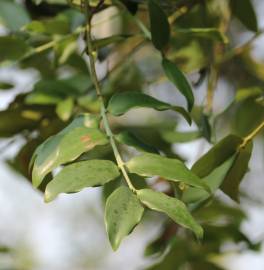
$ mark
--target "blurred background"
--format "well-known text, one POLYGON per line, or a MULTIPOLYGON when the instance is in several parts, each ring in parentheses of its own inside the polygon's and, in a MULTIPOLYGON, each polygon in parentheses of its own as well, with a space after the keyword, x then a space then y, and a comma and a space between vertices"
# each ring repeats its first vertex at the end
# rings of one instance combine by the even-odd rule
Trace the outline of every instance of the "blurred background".
MULTIPOLYGON (((25 143, 25 139, 17 135, 11 138, 0 139, 0 269, 39 270, 67 270, 73 269, 77 270, 124 269, 130 270, 143 269, 152 263, 153 258, 144 256, 146 245, 153 241, 162 230, 163 220, 160 216, 148 214, 143 223, 138 226, 132 235, 126 238, 117 252, 113 252, 108 242, 104 226, 103 215, 103 203, 100 188, 87 189, 75 194, 61 196, 50 204, 44 204, 42 192, 33 188, 30 182, 12 168, 10 162, 25 143)), ((242 198, 239 208, 246 214, 240 225, 241 232, 245 234, 254 248, 248 249, 242 245, 228 240, 221 244, 220 252, 211 254, 210 259, 218 265, 227 269, 245 270, 250 268, 256 270, 264 270, 264 201, 263 197, 264 185, 264 148, 263 137, 259 137, 254 143, 253 154, 250 163, 250 170, 246 175, 241 188, 242 198)), ((6 110, 17 94, 28 93, 39 79, 39 72, 31 68, 20 69, 15 65, 0 65, 0 81, 10 82, 13 86, 10 91, 0 91, 0 110, 6 110)), ((185 159, 189 165, 210 148, 210 144, 203 139, 198 139, 194 141, 173 145, 173 149, 185 159)), ((214 109, 216 114, 223 111, 232 100, 235 94, 230 92, 230 84, 227 80, 223 79, 218 82, 214 100, 214 109)), ((171 90, 172 86, 162 82, 149 87, 148 92, 165 101, 182 103, 183 98, 171 90)), ((154 121, 158 114, 151 111, 137 110, 115 121, 124 126, 128 122, 132 124, 140 119, 142 125, 154 121)), ((243 44, 252 38, 253 34, 243 30, 242 26, 235 20, 230 30, 234 38, 234 44, 243 44)), ((250 45, 253 58, 264 65, 264 35, 259 35, 250 45)), ((259 25, 259 29, 264 29, 264 1, 254 1, 259 25)), ((135 60, 139 69, 143 74, 150 62, 140 62, 141 57, 153 48, 147 47, 135 55, 135 60)), ((205 96, 206 88, 206 81, 195 89, 197 103, 202 102, 205 96)), ((238 205, 222 194, 217 194, 227 205, 237 209, 238 205)), ((178 120, 177 128, 181 131, 190 130, 183 120, 178 120)), ((103 35, 112 27, 107 25, 94 35, 103 35)), ((106 64, 99 64, 98 69, 103 75, 106 71, 106 64)), ((0 35, 4 35, 7 31, 3 23, 0 29, 0 35)), ((197 74, 190 74, 190 80, 196 80, 197 74)), ((238 73, 234 80, 243 80, 238 73)), ((224 128, 223 135, 229 132, 224 128)), ((195 123, 191 129, 196 129, 195 123)), ((102 20, 99 13, 98 20, 102 20)), ((167 118, 166 113, 161 114, 167 118)))

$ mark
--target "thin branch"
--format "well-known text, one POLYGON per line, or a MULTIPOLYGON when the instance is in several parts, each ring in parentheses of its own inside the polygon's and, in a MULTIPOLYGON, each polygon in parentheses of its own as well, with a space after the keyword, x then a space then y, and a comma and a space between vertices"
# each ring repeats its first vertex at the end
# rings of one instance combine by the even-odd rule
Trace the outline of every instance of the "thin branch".
POLYGON ((95 87, 98 99, 101 101, 101 114, 103 122, 103 125, 105 129, 106 133, 109 138, 112 149, 118 166, 122 172, 123 176, 129 187, 133 192, 137 192, 131 181, 126 170, 124 163, 118 149, 115 141, 114 136, 111 130, 108 118, 107 117, 107 111, 105 106, 101 88, 97 74, 96 70, 95 61, 95 53, 93 49, 92 39, 91 32, 91 23, 92 15, 89 11, 89 7, 87 1, 84 1, 84 5, 86 18, 86 40, 90 65, 90 70, 91 76, 94 86, 95 87))

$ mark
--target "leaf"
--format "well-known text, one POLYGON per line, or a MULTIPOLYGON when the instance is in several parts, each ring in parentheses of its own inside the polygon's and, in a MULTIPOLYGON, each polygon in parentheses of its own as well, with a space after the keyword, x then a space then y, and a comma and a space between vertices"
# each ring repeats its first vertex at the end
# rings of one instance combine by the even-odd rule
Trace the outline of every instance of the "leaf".
POLYGON ((187 34, 191 36, 192 37, 198 37, 211 39, 226 44, 228 43, 228 39, 227 36, 218 29, 216 28, 176 28, 175 30, 176 34, 187 34))
POLYGON ((126 186, 121 186, 112 193, 107 200, 106 204, 105 213, 105 218, 106 230, 112 247, 115 252, 117 250, 123 238, 129 234, 140 221, 144 212, 144 209, 140 203, 136 195, 134 195, 126 186))
POLYGON ((137 195, 141 202, 149 208, 153 210, 158 211, 164 213, 169 216, 172 220, 180 225, 193 231, 199 239, 203 237, 203 230, 201 226, 197 223, 189 212, 187 208, 184 203, 177 199, 168 196, 163 193, 150 190, 151 189, 143 189, 138 191, 137 190, 137 195))
POLYGON ((236 92, 235 101, 237 102, 241 102, 248 99, 253 97, 257 97, 263 94, 264 94, 264 90, 262 88, 258 87, 248 87, 246 88, 237 89, 239 90, 236 92))
POLYGON ((239 137, 235 135, 228 135, 228 136, 224 138, 214 146, 193 165, 191 170, 197 175, 202 178, 208 175, 216 168, 224 162, 233 155, 235 154, 239 146, 242 142, 242 138, 239 137))
POLYGON ((59 15, 51 19, 47 19, 40 21, 32 21, 26 25, 25 25, 24 29, 27 31, 41 34, 56 35, 54 34, 60 35, 64 35, 69 34, 70 30, 70 25, 68 20, 66 16, 63 15, 59 15))
POLYGON ((152 40, 153 43, 156 48, 157 49, 161 51, 166 47, 170 39, 170 26, 168 21, 167 16, 162 9, 159 4, 158 1, 154 0, 149 0, 148 3, 149 12, 150 20, 150 26, 151 30, 152 40))
POLYGON ((129 160, 126 165, 131 173, 135 173, 145 177, 159 176, 171 181, 178 182, 180 181, 186 184, 197 187, 202 188, 208 189, 205 184, 201 180, 201 179, 188 169, 180 160, 167 158, 159 155, 146 153, 135 157, 129 160))
POLYGON ((72 98, 70 97, 58 103, 56 107, 56 112, 60 119, 64 121, 68 121, 72 114, 73 109, 74 105, 74 102, 72 98))
POLYGON ((53 79, 40 80, 36 83, 32 92, 29 93, 26 98, 26 104, 46 105, 50 105, 57 104, 63 101, 69 97, 77 97, 86 94, 87 89, 91 84, 90 80, 88 76, 83 74, 79 74, 66 79, 57 80, 53 79))
POLYGON ((0 36, 0 62, 9 60, 11 61, 18 60, 26 54, 29 50, 30 49, 28 45, 20 38, 13 36, 0 36), (8 51, 7 49, 8 47, 8 51))
POLYGON ((39 123, 41 120, 42 116, 41 112, 38 111, 28 110, 20 108, 14 108, 12 109, 8 109, 4 111, 0 111, 0 137, 9 137, 21 132, 24 130, 32 130, 37 127, 39 123))
POLYGON ((248 164, 251 157, 253 145, 252 141, 247 144, 245 148, 241 148, 238 153, 236 157, 232 166, 228 172, 221 186, 222 191, 235 201, 238 201, 239 186, 244 176, 248 170, 248 164))
POLYGON ((1 92, 2 90, 6 91, 4 90, 9 90, 15 87, 14 86, 12 83, 3 81, 0 81, 0 88, 1 92))
POLYGON ((96 117, 92 117, 88 113, 77 118, 67 127, 63 130, 57 134, 49 138, 37 148, 32 158, 33 168, 32 173, 32 177, 33 185, 36 187, 40 185, 44 177, 50 172, 57 167, 61 165, 74 160, 80 156, 81 154, 90 150, 94 147, 98 145, 103 145, 108 143, 106 135, 96 128, 94 128, 96 123, 96 117))
POLYGON ((94 48, 99 49, 100 49, 109 45, 123 41, 132 36, 128 35, 114 35, 112 36, 100 39, 94 40, 93 42, 94 48))
POLYGON ((142 152, 158 153, 158 150, 154 147, 151 146, 140 140, 137 136, 132 133, 128 131, 123 131, 116 135, 115 136, 116 140, 120 143, 130 146, 131 146, 142 152))
POLYGON ((1 0, 0 3, 0 20, 4 23, 6 27, 13 31, 17 31, 18 30, 24 25, 30 21, 30 18, 26 10, 23 6, 23 5, 17 3, 9 0, 1 0))
POLYGON ((201 137, 201 133, 202 132, 198 131, 182 132, 176 131, 166 130, 161 132, 162 138, 166 141, 170 143, 184 143, 192 141, 197 139, 201 137))
MULTIPOLYGON (((213 194, 220 186, 224 180, 234 161, 236 157, 234 154, 233 156, 229 158, 229 159, 219 166, 212 171, 209 175, 204 178, 202 178, 202 181, 209 186, 213 194)), ((203 201, 209 198, 211 196, 206 191, 196 188, 190 187, 183 192, 182 199, 185 203, 194 203, 203 201)))
POLYGON ((209 116, 203 113, 201 114, 200 125, 200 130, 203 137, 209 142, 211 142, 212 131, 211 128, 209 120, 209 116))
POLYGON ((165 73, 168 78, 186 98, 188 105, 188 110, 191 111, 194 104, 194 98, 191 86, 185 76, 177 66, 172 62, 167 59, 164 58, 162 61, 162 65, 165 73))
POLYGON ((257 17, 252 3, 251 0, 242 0, 244 1, 238 0, 231 0, 231 6, 233 14, 239 19, 242 24, 250 30, 254 32, 257 32, 258 30, 258 26, 257 17))
POLYGON ((108 112, 115 116, 119 116, 129 111, 130 109, 143 107, 146 108, 151 108, 159 111, 168 110, 173 110, 181 114, 186 120, 189 124, 191 123, 191 119, 189 115, 183 108, 176 106, 171 105, 167 103, 160 101, 152 97, 147 95, 140 92, 132 91, 125 91, 127 92, 119 93, 113 95, 109 102, 108 107, 108 112))
POLYGON ((52 181, 48 183, 45 192, 45 202, 49 202, 55 199, 58 194, 63 193, 67 193, 78 192, 87 187, 101 186, 110 181, 118 177, 119 173, 118 167, 111 161, 105 160, 88 160, 74 163, 65 167, 54 177, 52 181))

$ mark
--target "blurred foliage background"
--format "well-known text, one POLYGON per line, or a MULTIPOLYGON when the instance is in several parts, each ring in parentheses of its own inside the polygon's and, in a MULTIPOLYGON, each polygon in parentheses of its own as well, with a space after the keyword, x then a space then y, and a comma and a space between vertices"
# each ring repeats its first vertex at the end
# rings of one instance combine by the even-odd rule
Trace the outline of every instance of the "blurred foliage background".
MULTIPOLYGON (((134 110, 122 117, 111 117, 111 124, 116 132, 127 130, 170 157, 178 157, 190 165, 208 149, 226 135, 232 133, 245 137, 264 120, 264 57, 260 41, 263 31, 260 26, 262 21, 261 14, 257 17, 256 13, 263 5, 262 1, 236 0, 166 0, 159 3, 169 17, 172 29, 172 35, 170 45, 166 52, 169 58, 187 73, 194 90, 195 104, 192 114, 195 123, 190 127, 174 112, 155 112, 149 109, 134 110), (255 44, 259 44, 260 50, 255 49, 255 44)), ((100 107, 89 75, 88 60, 85 54, 84 25, 85 20, 79 1, 49 0, 40 2, 28 0, 22 1, 0 0, 1 35, 0 40, 0 76, 1 106, 0 117, 1 157, 10 169, 23 176, 23 181, 30 180, 28 168, 31 157, 37 146, 50 136, 59 132, 78 114, 84 112, 99 113, 100 107), (20 82, 26 80, 22 88, 20 82)), ((254 237, 242 226, 247 220, 247 205, 259 205, 263 211, 261 191, 264 185, 259 183, 263 178, 263 132, 255 142, 251 165, 253 173, 248 173, 240 191, 241 207, 219 192, 192 213, 205 228, 205 238, 200 244, 191 235, 157 214, 149 213, 144 217, 144 224, 137 229, 135 239, 116 255, 115 263, 111 263, 109 248, 101 224, 104 201, 113 188, 110 184, 102 190, 98 188, 93 195, 85 191, 75 195, 72 203, 66 195, 50 206, 41 205, 39 193, 27 184, 28 192, 33 194, 25 205, 40 203, 37 209, 47 215, 47 209, 58 208, 61 216, 61 223, 47 225, 46 230, 63 230, 64 222, 67 229, 62 235, 69 238, 67 245, 71 245, 70 264, 67 259, 66 246, 58 245, 54 254, 59 257, 60 251, 65 257, 66 263, 58 266, 50 264, 48 269, 124 269, 124 262, 126 269, 178 269, 209 270, 229 268, 222 259, 231 253, 256 252, 260 255, 262 236, 254 237), (101 206, 93 205, 95 201, 101 201, 101 206), (71 235, 87 240, 81 242, 71 235), (126 254, 136 253, 131 257, 126 254)), ((98 59, 98 71, 107 101, 115 91, 142 91, 164 101, 178 105, 185 104, 185 100, 166 79, 160 65, 160 56, 148 39, 149 31, 147 4, 144 0, 107 1, 98 8, 92 24, 98 59)), ((0 269, 45 269, 26 242, 17 243, 0 234, 0 269)), ((15 189, 10 197, 4 196, 4 187, 13 180, 7 178, 0 193, 6 199, 1 199, 0 213, 8 216, 7 200, 14 201, 14 209, 21 207, 15 197, 28 200, 24 193, 21 197, 15 189)), ((113 158, 109 147, 99 147, 84 158, 113 158)), ((27 208, 23 207, 23 213, 11 222, 19 228, 21 220, 27 219, 27 208)), ((154 179, 151 185, 166 192, 168 188, 160 179, 154 179)), ((136 149, 121 145, 124 155, 128 155, 136 149)), ((0 228, 5 233, 10 225, 3 219, 0 228)), ((37 246, 48 250, 53 240, 47 238, 47 244, 37 246)), ((45 237, 45 222, 41 226, 45 237)), ((27 234, 32 234, 29 226, 27 234)))

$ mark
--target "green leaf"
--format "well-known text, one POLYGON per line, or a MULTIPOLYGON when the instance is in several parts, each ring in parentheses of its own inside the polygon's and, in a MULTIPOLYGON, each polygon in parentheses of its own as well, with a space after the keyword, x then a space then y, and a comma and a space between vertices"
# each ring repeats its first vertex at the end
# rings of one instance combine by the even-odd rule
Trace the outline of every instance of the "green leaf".
POLYGON ((30 49, 28 45, 21 39, 17 37, 13 36, 1 36, 0 39, 0 62, 9 60, 11 61, 18 60, 26 54, 29 50, 30 49))
POLYGON ((39 111, 28 110, 20 108, 11 108, 13 109, 8 109, 4 111, 0 111, 0 137, 9 137, 21 132, 24 130, 32 130, 37 127, 40 122, 42 117, 42 113, 39 111))
MULTIPOLYGON (((209 186, 213 194, 220 186, 224 180, 233 163, 235 159, 235 155, 229 158, 229 159, 219 166, 212 171, 209 175, 204 178, 202 178, 202 181, 209 186)), ((206 192, 206 191, 196 188, 190 187, 183 192, 182 199, 185 203, 194 203, 203 201, 209 198, 211 195, 206 192)))
POLYGON ((94 40, 93 42, 94 48, 99 49, 100 49, 109 45, 123 41, 130 37, 130 35, 114 35, 112 36, 100 39, 94 40))
POLYGON ((9 90, 15 87, 14 86, 12 83, 11 83, 3 81, 0 81, 0 90, 9 90))
POLYGON ((17 3, 9 0, 1 0, 0 3, 0 21, 2 21, 6 27, 13 31, 19 30, 23 25, 27 24, 30 20, 30 18, 27 12, 23 6, 23 5, 17 3))
POLYGON ((170 217, 174 221, 182 226, 191 230, 196 234, 197 238, 203 238, 203 230, 201 226, 197 223, 189 212, 187 208, 184 203, 177 199, 168 196, 163 193, 150 190, 151 189, 142 189, 137 192, 137 195, 141 202, 149 208, 153 210, 158 211, 164 213, 170 217))
POLYGON ((170 26, 168 21, 167 16, 162 9, 159 4, 158 1, 154 0, 149 0, 148 3, 149 12, 150 20, 150 26, 151 30, 152 40, 153 43, 156 48, 157 49, 161 51, 166 47, 170 39, 170 26))
POLYGON ((258 87, 249 87, 245 88, 238 89, 237 93, 236 91, 235 101, 240 102, 241 102, 248 99, 253 97, 257 97, 263 94, 264 94, 264 90, 262 88, 258 87))
POLYGON ((202 178, 208 175, 216 168, 228 159, 233 155, 235 154, 239 146, 242 142, 243 141, 240 137, 233 135, 228 135, 228 136, 224 138, 214 146, 193 165, 191 170, 197 175, 202 178))
POLYGON ((165 130, 161 132, 162 138, 166 141, 170 143, 183 143, 192 141, 197 139, 201 137, 201 133, 202 132, 198 131, 182 132, 169 130, 165 130))
POLYGON ((144 94, 140 92, 132 91, 125 91, 127 92, 119 93, 113 95, 109 102, 108 106, 108 110, 111 114, 115 116, 119 116, 129 111, 130 109, 143 107, 146 108, 151 108, 159 111, 168 110, 173 110, 181 114, 186 120, 189 124, 191 123, 191 119, 189 115, 183 108, 176 106, 171 105, 167 103, 160 101, 148 95, 144 94))
POLYGON ((145 177, 159 176, 171 181, 178 182, 180 181, 186 184, 197 187, 202 188, 208 189, 205 184, 201 180, 201 179, 188 169, 180 160, 168 158, 159 155, 146 153, 135 157, 129 160, 126 165, 131 173, 135 173, 145 177))
POLYGON ((226 44, 228 43, 228 39, 227 36, 218 29, 216 28, 176 28, 175 30, 176 34, 184 34, 189 35, 193 38, 194 37, 199 37, 211 39, 226 44))
POLYGON ((140 221, 144 212, 144 209, 140 203, 136 195, 134 195, 126 186, 121 186, 112 193, 107 200, 106 204, 105 213, 105 220, 106 228, 111 245, 114 251, 117 250, 121 242, 124 237, 131 233, 131 232, 140 221))
POLYGON ((231 6, 233 14, 239 19, 242 24, 250 30, 254 32, 257 32, 258 30, 258 26, 257 17, 255 12, 254 7, 251 1, 252 0, 242 0, 244 1, 238 0, 231 0, 231 6))
POLYGON ((221 186, 222 191, 235 201, 238 201, 239 186, 244 176, 248 170, 248 164, 251 157, 253 145, 252 141, 247 144, 245 148, 240 148, 238 153, 234 161, 232 166, 228 172, 221 186))
POLYGON ((94 118, 89 115, 84 115, 77 118, 66 128, 56 135, 49 138, 42 144, 38 147, 32 159, 34 163, 32 174, 32 180, 35 187, 39 186, 46 175, 54 169, 59 166, 66 163, 74 160, 79 157, 82 153, 86 152, 98 145, 103 145, 108 143, 108 140, 105 134, 98 129, 94 127, 96 120, 95 116, 94 118))
POLYGON ((52 181, 48 183, 45 192, 45 201, 49 202, 55 199, 58 194, 63 193, 67 193, 78 192, 87 187, 101 186, 110 181, 118 177, 119 173, 118 167, 111 161, 105 160, 88 160, 74 163, 65 167, 54 177, 52 181))
POLYGON ((158 153, 158 150, 154 147, 151 146, 140 140, 137 136, 132 133, 128 131, 123 131, 116 135, 115 136, 116 139, 119 143, 134 147, 135 148, 140 151, 154 153, 158 153))
POLYGON ((56 107, 56 112, 60 119, 64 121, 68 121, 72 114, 73 109, 74 105, 74 102, 72 98, 70 97, 58 103, 56 107))
POLYGON ((167 59, 163 58, 162 65, 165 73, 168 78, 186 98, 188 105, 188 110, 191 111, 194 104, 194 98, 191 86, 185 76, 177 66, 172 62, 167 59))
POLYGON ((60 35, 64 35, 69 34, 70 30, 70 25, 68 20, 66 16, 63 15, 59 15, 51 19, 47 19, 40 21, 33 21, 27 24, 24 28, 26 31, 38 33, 42 34, 55 35, 55 34, 60 35))

